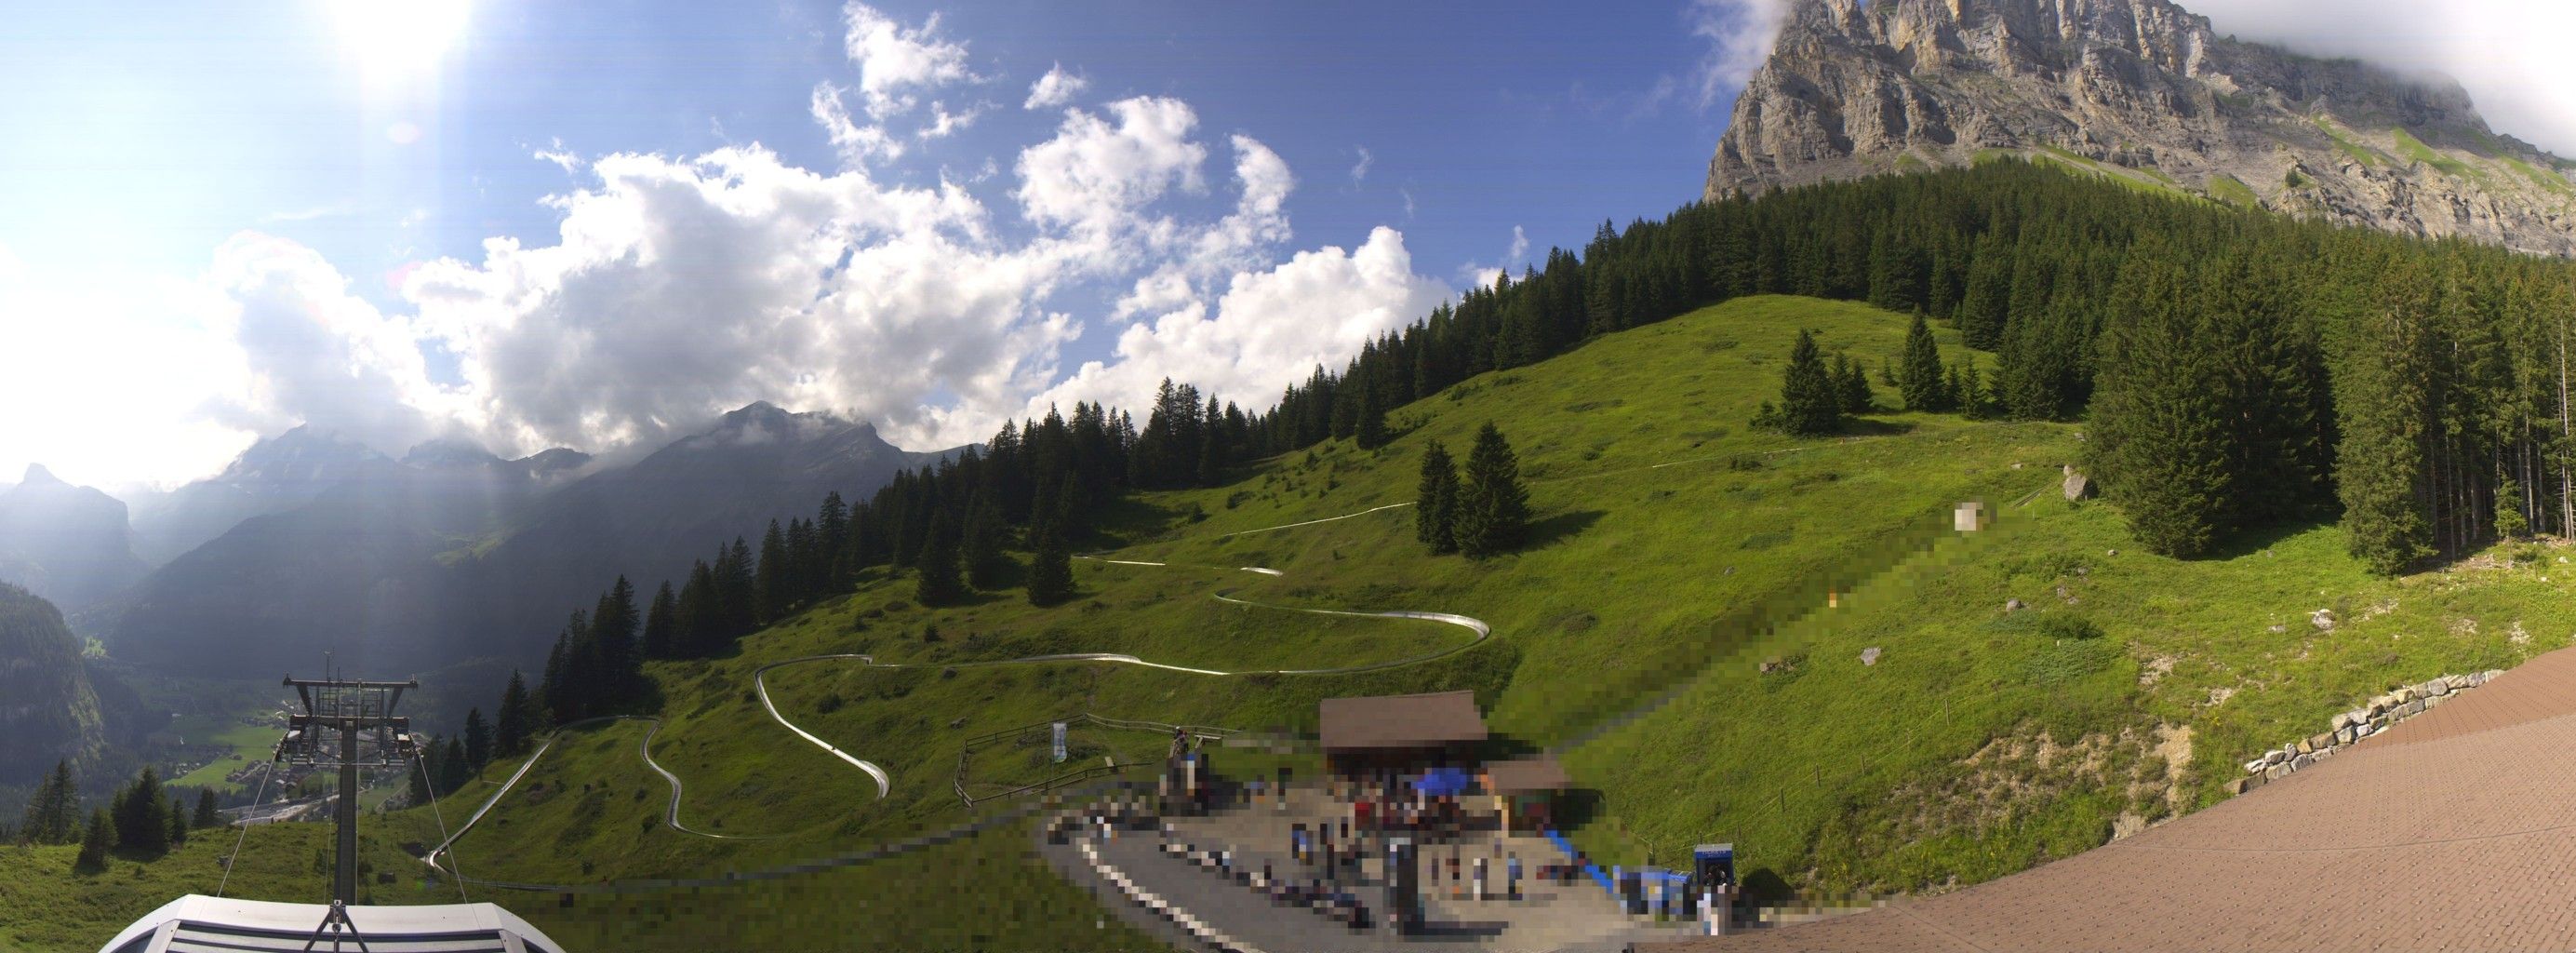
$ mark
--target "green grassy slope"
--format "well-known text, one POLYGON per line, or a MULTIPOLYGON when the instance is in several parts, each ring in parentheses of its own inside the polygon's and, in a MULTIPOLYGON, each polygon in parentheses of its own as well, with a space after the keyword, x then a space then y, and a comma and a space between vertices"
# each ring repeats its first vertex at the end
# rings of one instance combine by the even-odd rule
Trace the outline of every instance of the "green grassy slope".
MULTIPOLYGON (((1038 610, 1007 591, 949 610, 915 606, 909 577, 870 573, 856 589, 747 639, 735 658, 652 664, 668 700, 653 756, 687 782, 684 822, 751 841, 712 841, 659 825, 669 789, 640 759, 641 722, 582 729, 562 742, 457 850, 466 873, 494 879, 578 883, 760 871, 992 818, 961 806, 952 789, 964 738, 1072 714, 1310 733, 1319 697, 1471 687, 1508 739, 1564 751, 1593 819, 1574 834, 1605 860, 1668 860, 1696 841, 1736 840, 1750 867, 1826 889, 1921 889, 1980 880, 2101 843, 2111 832, 2210 802, 2238 760, 2322 729, 2327 716, 2394 682, 2494 666, 2564 643, 2571 624, 2555 557, 2381 581, 2362 573, 2330 526, 2277 530, 2219 558, 2185 563, 2142 555, 2109 505, 2061 500, 2057 466, 2079 455, 2081 425, 1990 423, 1895 411, 1870 417, 1844 439, 1801 441, 1747 429, 1800 327, 1871 365, 1899 351, 1906 319, 1856 305, 1766 296, 1603 338, 1542 364, 1483 376, 1391 414, 1399 438, 1373 453, 1338 442, 1250 467, 1224 488, 1149 495, 1107 515, 1115 557, 1172 566, 1076 562, 1080 599, 1038 610), (1518 447, 1538 526, 1526 551, 1480 563, 1423 554, 1404 506, 1301 527, 1272 528, 1410 502, 1422 446, 1437 438, 1460 454, 1489 419, 1518 447), (1219 592, 1276 606, 1461 612, 1493 623, 1492 642, 1419 665, 1354 676, 1205 676, 1098 663, 981 667, 970 663, 1082 650, 1234 671, 1400 660, 1459 646, 1469 635, 1429 622, 1313 616, 1217 601, 1219 592), (767 683, 779 708, 809 730, 886 767, 894 788, 882 803, 868 778, 769 721, 752 692, 757 667, 821 653, 868 653, 898 669, 829 660, 773 670, 767 683), (1987 531, 1950 532, 1950 507, 1973 499, 2001 514, 1987 531), (2081 618, 2104 635, 2071 640, 2049 620, 2081 618), (2348 620, 2331 634, 2305 622, 2321 606, 2348 620)), ((579 948, 697 949, 755 930, 781 944, 1119 948, 1150 945, 1036 860, 1023 822, 957 842, 803 877, 673 893, 576 898, 484 891, 579 948)), ((987 790, 1036 779, 1053 766, 1009 747, 977 755, 968 782, 987 790)), ((411 864, 391 844, 439 839, 430 811, 391 814, 375 827, 379 865, 411 864)), ((1151 743, 1106 732, 1080 737, 1084 757, 1151 755, 1151 743)), ((498 765, 442 809, 452 824, 509 772, 498 765)), ((385 900, 433 902, 453 890, 408 880, 385 900)), ((1272 770, 1274 759, 1221 750, 1218 768, 1272 770)), ((1969 356, 1941 331, 1948 360, 1969 356)), ((78 946, 22 937, 37 950, 78 946)))

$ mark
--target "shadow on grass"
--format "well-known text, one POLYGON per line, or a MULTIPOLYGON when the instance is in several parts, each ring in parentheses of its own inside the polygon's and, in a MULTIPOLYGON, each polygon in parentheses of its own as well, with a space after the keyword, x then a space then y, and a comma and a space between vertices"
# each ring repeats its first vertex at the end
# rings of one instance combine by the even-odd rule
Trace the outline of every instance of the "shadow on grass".
POLYGON ((2330 523, 2325 519, 2285 520, 2270 524, 2250 527, 2222 538, 2202 559, 2213 561, 2231 560, 2256 555, 2282 541, 2330 523))
POLYGON ((1841 436, 1892 436, 1910 433, 1918 429, 1919 424, 1911 421, 1891 421, 1860 417, 1845 417, 1841 436))
POLYGON ((1539 549, 1559 543, 1589 528, 1606 515, 1603 510, 1580 510, 1555 515, 1528 525, 1523 549, 1539 549))

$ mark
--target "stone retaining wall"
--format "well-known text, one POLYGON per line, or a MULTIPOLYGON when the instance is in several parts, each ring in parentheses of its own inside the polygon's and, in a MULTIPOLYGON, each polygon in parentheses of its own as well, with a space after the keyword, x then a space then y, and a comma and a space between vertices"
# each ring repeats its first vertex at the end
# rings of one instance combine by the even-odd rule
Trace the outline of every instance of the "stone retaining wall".
POLYGON ((2439 705, 2460 692, 2476 687, 2503 673, 2499 669, 2482 672, 2441 676, 2419 684, 2404 686, 2375 697, 2357 709, 2337 714, 2331 719, 2330 730, 2265 752, 2262 756, 2245 763, 2246 776, 2228 782, 2230 794, 2240 794, 2324 760, 2345 747, 2383 731, 2398 722, 2439 705))

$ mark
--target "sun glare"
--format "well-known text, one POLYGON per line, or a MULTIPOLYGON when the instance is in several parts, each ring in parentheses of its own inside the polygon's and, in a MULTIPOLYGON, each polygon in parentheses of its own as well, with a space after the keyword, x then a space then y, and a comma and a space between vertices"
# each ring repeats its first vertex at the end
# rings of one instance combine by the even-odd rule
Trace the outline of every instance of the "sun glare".
POLYGON ((430 69, 461 35, 467 20, 469 0, 327 0, 329 11, 346 48, 369 73, 407 73, 430 69))

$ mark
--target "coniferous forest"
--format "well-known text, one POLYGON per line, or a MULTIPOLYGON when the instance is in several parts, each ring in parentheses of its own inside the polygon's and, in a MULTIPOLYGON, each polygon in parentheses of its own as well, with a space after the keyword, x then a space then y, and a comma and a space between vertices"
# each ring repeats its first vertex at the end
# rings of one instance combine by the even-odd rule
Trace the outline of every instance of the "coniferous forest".
MULTIPOLYGON (((1995 354, 1995 374, 1942 365, 1919 331, 1901 354, 1872 355, 1816 375, 1838 403, 1870 402, 1865 363, 1876 363, 1912 409, 2085 422, 2088 467, 2146 547, 2176 557, 2208 554, 2248 527, 2339 518, 2355 555, 2381 573, 2467 553, 2505 534, 2567 532, 2576 525, 2576 414, 2569 408, 2571 265, 2460 242, 2430 242, 2142 192, 2009 159, 1958 170, 1881 177, 1683 207, 1661 221, 1605 222, 1580 254, 1562 249, 1368 345, 1341 369, 1320 368, 1258 413, 1167 380, 1139 430, 1129 413, 1092 403, 1003 427, 989 443, 896 479, 862 503, 825 499, 814 516, 772 525, 756 549, 742 538, 718 545, 682 582, 662 584, 645 609, 624 579, 566 626, 536 697, 551 722, 653 707, 642 659, 713 655, 875 566, 922 570, 920 599, 938 605, 999 584, 1004 548, 1035 554, 1020 586, 1045 605, 1076 596, 1063 563, 1102 507, 1130 491, 1219 485, 1233 466, 1338 438, 1381 446, 1399 424, 1387 412, 1481 373, 1531 364, 1603 335, 1745 295, 1786 294, 1858 301, 1954 327, 1971 347, 1995 354)), ((1793 434, 1832 429, 1841 415, 1777 422, 1793 434)), ((1468 542, 1424 531, 1435 550, 1468 542)))

